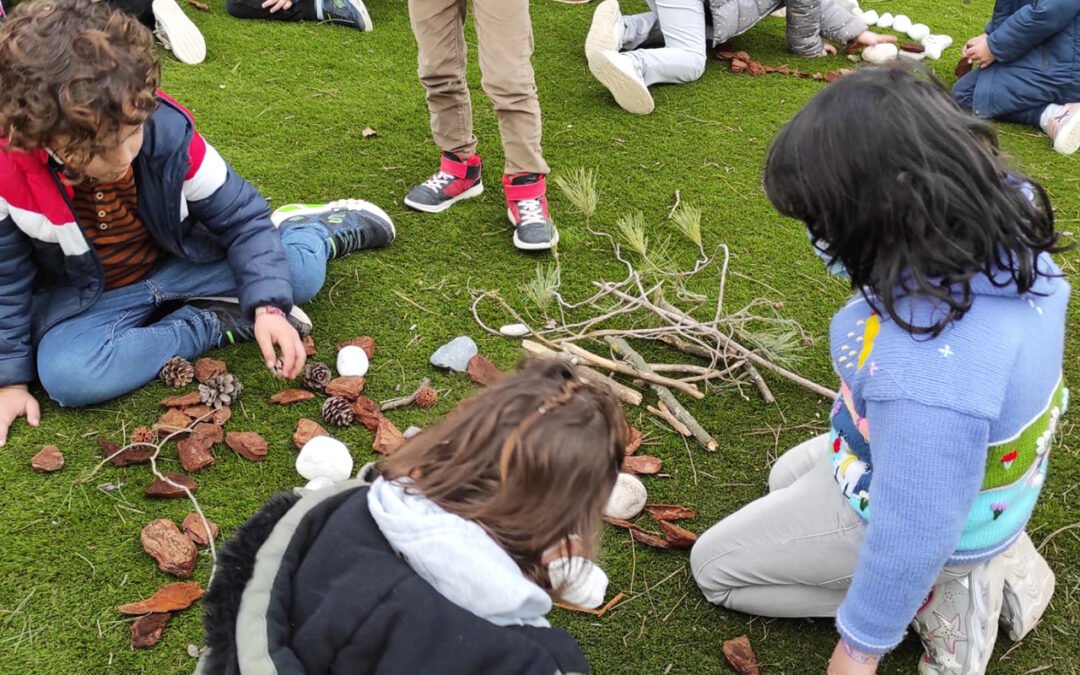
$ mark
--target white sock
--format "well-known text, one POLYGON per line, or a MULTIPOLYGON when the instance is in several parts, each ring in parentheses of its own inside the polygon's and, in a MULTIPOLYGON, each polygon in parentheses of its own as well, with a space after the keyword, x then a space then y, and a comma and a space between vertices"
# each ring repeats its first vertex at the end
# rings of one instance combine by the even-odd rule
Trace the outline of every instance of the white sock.
POLYGON ((1045 133, 1050 119, 1055 116, 1065 111, 1065 106, 1057 104, 1049 104, 1044 110, 1040 119, 1040 125, 1045 133))
POLYGON ((324 7, 323 0, 315 0, 315 5, 317 17, 318 20, 321 21, 325 19, 324 14, 324 7))

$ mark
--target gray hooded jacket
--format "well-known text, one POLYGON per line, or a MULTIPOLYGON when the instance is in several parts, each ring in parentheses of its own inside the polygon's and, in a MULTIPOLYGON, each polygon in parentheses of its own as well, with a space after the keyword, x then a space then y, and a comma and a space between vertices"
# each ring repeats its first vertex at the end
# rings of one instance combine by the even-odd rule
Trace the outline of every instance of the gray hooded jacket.
POLYGON ((860 19, 830 0, 731 0, 705 0, 711 11, 713 26, 713 46, 718 45, 746 32, 762 19, 781 7, 787 7, 787 47, 794 53, 801 56, 818 56, 823 48, 823 37, 842 43, 849 42, 867 29, 867 25, 860 19))

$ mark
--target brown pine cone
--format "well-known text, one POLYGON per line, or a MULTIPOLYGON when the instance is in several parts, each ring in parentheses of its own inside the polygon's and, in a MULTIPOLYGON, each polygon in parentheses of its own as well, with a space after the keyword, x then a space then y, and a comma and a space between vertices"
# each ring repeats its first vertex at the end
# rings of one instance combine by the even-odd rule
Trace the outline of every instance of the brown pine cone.
POLYGON ((343 397, 331 396, 324 403, 322 410, 324 420, 329 424, 336 426, 349 426, 354 420, 354 415, 352 409, 352 403, 343 397))
POLYGON ((313 361, 305 365, 302 375, 302 380, 305 387, 312 390, 324 390, 326 386, 332 379, 332 374, 330 369, 325 363, 313 361))
POLYGON ((145 427, 137 427, 132 432, 130 439, 130 443, 153 443, 156 438, 155 432, 149 428, 145 427))
POLYGON ((425 386, 418 389, 416 393, 416 404, 422 408, 430 408, 436 405, 438 398, 436 390, 429 386, 425 386))
POLYGON ((187 385, 192 381, 194 374, 193 366, 186 360, 181 357, 177 356, 168 360, 163 366, 160 372, 159 377, 166 385, 179 388, 187 385))
POLYGON ((232 405, 243 389, 243 385, 237 377, 229 372, 219 376, 211 378, 199 386, 199 391, 204 404, 215 409, 232 405))

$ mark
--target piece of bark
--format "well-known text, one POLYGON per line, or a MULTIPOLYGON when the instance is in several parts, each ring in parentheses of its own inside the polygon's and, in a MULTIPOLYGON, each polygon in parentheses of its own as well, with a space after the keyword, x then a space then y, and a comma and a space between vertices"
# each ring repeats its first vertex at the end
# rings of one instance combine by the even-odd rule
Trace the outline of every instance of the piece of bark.
POLYGON ((220 426, 210 423, 203 423, 195 424, 191 436, 201 438, 206 444, 207 451, 215 444, 223 442, 224 433, 220 426))
POLYGON ((660 520, 659 523, 664 536, 673 548, 690 548, 697 540, 697 535, 690 531, 666 520, 660 520))
MULTIPOLYGON (((154 499, 174 499, 186 497, 184 490, 164 481, 156 477, 153 482, 144 493, 146 497, 154 499)), ((186 487, 189 491, 194 492, 197 488, 196 483, 190 478, 184 475, 172 471, 164 473, 165 477, 173 482, 186 487)))
POLYGON ((301 389, 287 389, 271 396, 269 400, 270 404, 277 404, 282 406, 301 401, 313 399, 315 395, 313 392, 301 389))
POLYGON ((662 460, 653 456, 643 455, 625 456, 622 463, 622 469, 625 473, 648 475, 658 474, 662 467, 662 460))
POLYGON ((363 390, 365 382, 365 378, 361 376, 344 376, 333 379, 329 382, 325 389, 326 396, 337 396, 345 398, 351 401, 355 401, 363 390))
POLYGON ((222 361, 210 358, 201 358, 194 364, 194 375, 199 383, 203 383, 212 378, 225 374, 227 371, 227 365, 222 361))
POLYGON ((376 429, 375 436, 372 448, 375 452, 388 455, 393 453, 405 440, 403 435, 398 429, 390 420, 383 418, 376 429))
POLYGON ((303 448, 304 445, 313 438, 319 436, 329 436, 328 432, 319 424, 309 419, 301 418, 298 423, 297 428, 292 437, 295 446, 298 450, 303 448))
POLYGON ((625 455, 633 455, 640 447, 642 443, 642 435, 640 431, 631 426, 628 433, 628 440, 624 452, 625 455))
POLYGON ((105 456, 115 467, 124 467, 132 465, 148 463, 154 451, 146 447, 130 448, 124 450, 118 453, 120 446, 103 436, 98 436, 98 443, 105 456))
POLYGON ((211 420, 214 413, 214 409, 201 403, 190 407, 183 408, 182 412, 194 420, 211 420))
POLYGON ((604 516, 603 521, 615 527, 630 529, 640 529, 639 527, 627 520, 609 517, 604 516))
POLYGON ((187 608, 205 594, 198 582, 174 582, 163 585, 149 598, 133 603, 118 606, 117 609, 120 613, 128 615, 140 615, 150 613, 159 613, 179 611, 187 608))
POLYGON ((131 625, 131 638, 130 647, 135 648, 148 648, 154 646, 160 639, 166 625, 171 617, 170 612, 148 614, 137 619, 131 625))
POLYGON ((159 401, 160 405, 170 408, 185 408, 197 405, 201 403, 201 395, 197 390, 185 394, 166 398, 159 401))
POLYGON ((493 363, 481 354, 476 354, 470 360, 467 365, 467 373, 473 381, 483 386, 488 386, 497 382, 502 379, 503 375, 493 363))
POLYGON ((140 539, 145 552, 156 560, 161 571, 181 579, 188 578, 194 569, 196 562, 197 550, 195 544, 179 530, 174 522, 168 519, 159 519, 150 522, 141 531, 140 539))
POLYGON ((741 675, 759 675, 759 668, 757 659, 752 649, 747 635, 743 635, 723 642, 723 652, 725 657, 734 670, 741 675))
POLYGON ((343 342, 338 344, 336 349, 339 351, 346 346, 356 346, 361 348, 365 353, 369 359, 373 358, 375 345, 375 342, 373 338, 369 336, 360 336, 355 339, 343 342))
POLYGON ((914 42, 904 42, 898 44, 899 51, 911 53, 925 53, 925 46, 920 43, 914 42))
POLYGON ((353 404, 352 409, 355 420, 359 422, 372 431, 376 431, 381 421, 385 419, 381 411, 379 404, 365 396, 358 396, 353 404))
POLYGON ((652 547, 662 549, 668 549, 672 546, 668 541, 663 538, 647 532, 636 527, 630 529, 631 536, 637 541, 652 547))
POLYGON ((186 429, 191 423, 191 419, 177 408, 170 408, 166 413, 159 417, 158 421, 154 426, 159 436, 163 438, 182 430, 186 429))
POLYGON ((216 539, 219 533, 219 528, 213 521, 207 520, 210 530, 208 534, 202 518, 198 513, 192 512, 187 516, 183 522, 182 527, 185 534, 194 543, 198 546, 207 546, 212 539, 216 539))
POLYGON ((42 448, 30 461, 31 467, 36 471, 44 473, 49 473, 54 472, 60 469, 64 466, 64 457, 60 450, 56 446, 48 445, 42 448))
POLYGON ((188 0, 189 4, 201 11, 208 12, 212 10, 209 5, 198 0, 188 0))
POLYGON ((228 406, 222 406, 213 412, 211 420, 212 422, 220 427, 224 426, 231 418, 231 408, 228 406))
POLYGON ((266 457, 268 450, 268 446, 265 440, 258 434, 254 432, 231 432, 226 435, 225 441, 228 446, 245 458, 251 461, 261 461, 266 457))
POLYGON ((693 510, 679 505, 667 504, 646 504, 644 510, 654 519, 660 521, 687 519, 694 518, 697 513, 693 510))
POLYGON ((183 469, 190 473, 196 473, 215 463, 215 459, 208 449, 213 445, 203 436, 192 435, 178 442, 177 449, 179 461, 183 469))
POLYGON ((959 78, 969 73, 974 68, 971 62, 966 56, 958 62, 954 70, 954 74, 959 78))
POLYGON ((317 350, 312 337, 309 335, 303 338, 302 343, 304 347, 306 357, 307 356, 314 356, 317 352, 317 350))

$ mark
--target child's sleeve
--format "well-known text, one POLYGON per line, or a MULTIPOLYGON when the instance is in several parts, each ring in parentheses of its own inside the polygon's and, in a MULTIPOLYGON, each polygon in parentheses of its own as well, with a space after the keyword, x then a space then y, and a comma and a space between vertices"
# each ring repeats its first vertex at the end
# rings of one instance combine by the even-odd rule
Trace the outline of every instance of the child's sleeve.
POLYGON ((867 401, 866 417, 869 422, 874 470, 869 508, 871 515, 852 583, 836 617, 837 629, 848 642, 864 652, 882 654, 896 646, 957 545, 984 477, 990 420, 907 400, 867 401))
POLYGON ((1012 14, 995 30, 989 33, 987 44, 996 60, 1006 63, 1018 59, 1062 30, 1080 13, 1080 4, 1073 0, 1041 0, 1032 4, 1026 5, 1012 14))
POLYGON ((821 54, 823 47, 822 37, 844 43, 850 42, 868 28, 861 19, 830 0, 790 0, 787 4, 787 18, 786 37, 789 50, 801 56, 817 56, 821 54))
POLYGON ((31 317, 32 287, 35 271, 31 258, 32 249, 24 234, 17 228, 10 216, 7 203, 0 197, 0 387, 27 383, 33 380, 36 372, 31 344, 31 317))
POLYGON ((249 315, 259 306, 272 305, 288 312, 293 304, 291 279, 280 236, 269 219, 269 205, 259 192, 235 172, 213 147, 196 131, 193 136, 189 151, 190 167, 183 185, 183 193, 188 205, 189 213, 220 239, 227 252, 229 264, 237 280, 238 294, 241 306, 249 315))

